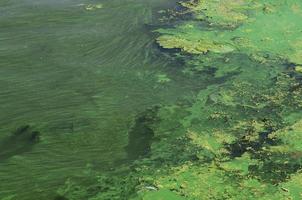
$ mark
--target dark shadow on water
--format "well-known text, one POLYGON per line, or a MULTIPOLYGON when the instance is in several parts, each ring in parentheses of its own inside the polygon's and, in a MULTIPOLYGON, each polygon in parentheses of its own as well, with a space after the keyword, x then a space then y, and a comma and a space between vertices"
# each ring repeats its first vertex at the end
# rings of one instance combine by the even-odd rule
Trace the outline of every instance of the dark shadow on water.
POLYGON ((158 120, 157 115, 158 109, 159 111, 159 106, 155 106, 151 108, 150 108, 139 114, 135 120, 135 122, 128 134, 128 144, 126 147, 126 151, 128 156, 128 160, 134 160, 139 158, 143 156, 147 156, 150 151, 151 146, 154 133, 152 128, 152 124, 153 124, 158 120))
POLYGON ((13 156, 22 154, 23 153, 30 151, 33 147, 39 140, 40 134, 38 131, 32 130, 32 129, 29 125, 25 125, 20 127, 9 136, 1 141, 0 144, 0 162, 8 159, 13 156))

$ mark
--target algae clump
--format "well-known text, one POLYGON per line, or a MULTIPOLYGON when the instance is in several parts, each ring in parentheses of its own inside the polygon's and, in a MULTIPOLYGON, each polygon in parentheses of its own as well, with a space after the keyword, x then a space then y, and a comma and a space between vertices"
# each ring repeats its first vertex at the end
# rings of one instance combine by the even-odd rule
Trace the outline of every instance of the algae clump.
POLYGON ((302 24, 299 19, 302 15, 301 7, 302 3, 294 0, 288 0, 280 2, 268 1, 251 1, 247 0, 237 1, 202 1, 183 3, 186 8, 195 13, 206 16, 207 25, 203 25, 194 18, 185 22, 175 25, 175 27, 170 29, 159 29, 158 31, 161 35, 157 41, 162 48, 174 48, 183 50, 185 52, 193 54, 203 54, 211 51, 211 52, 223 54, 235 51, 246 54, 253 58, 257 55, 258 60, 267 59, 268 57, 278 59, 282 62, 284 60, 298 64, 302 64, 302 37, 301 32, 302 28, 302 24), (229 22, 228 19, 234 19, 228 23, 232 24, 232 28, 223 26, 229 22), (219 28, 211 26, 214 23, 218 24, 219 28), (238 18, 234 17, 237 13, 238 18))
POLYGON ((247 20, 249 16, 248 17, 247 11, 256 7, 257 7, 257 3, 255 1, 249 0, 240 1, 236 0, 199 0, 195 1, 191 0, 192 1, 182 2, 181 5, 188 9, 187 12, 193 13, 195 18, 199 20, 203 20, 208 22, 212 25, 214 25, 234 27, 247 20))
POLYGON ((302 73, 302 66, 296 66, 295 69, 296 72, 302 73))

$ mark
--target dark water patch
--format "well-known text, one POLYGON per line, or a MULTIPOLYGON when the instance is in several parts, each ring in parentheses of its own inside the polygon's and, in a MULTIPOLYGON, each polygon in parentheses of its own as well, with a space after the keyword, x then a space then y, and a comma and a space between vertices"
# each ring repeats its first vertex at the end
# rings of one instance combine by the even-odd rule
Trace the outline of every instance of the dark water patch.
POLYGON ((40 132, 33 130, 29 125, 25 125, 20 127, 9 136, 2 141, 1 140, 0 147, 0 161, 2 161, 8 159, 13 156, 22 154, 31 150, 35 144, 39 141, 40 136, 40 132))
POLYGON ((190 12, 188 12, 189 10, 180 4, 179 1, 171 1, 169 5, 168 3, 167 6, 162 6, 159 8, 155 10, 158 12, 154 12, 153 15, 156 23, 162 25, 161 28, 165 27, 166 26, 172 27, 177 24, 183 23, 184 21, 193 19, 193 14, 190 12))
POLYGON ((266 182, 274 184, 278 184, 283 182, 287 180, 293 174, 302 169, 302 167, 300 164, 296 164, 282 163, 276 164, 274 160, 270 160, 272 161, 266 161, 260 169, 255 165, 250 166, 249 169, 251 171, 251 175, 257 177, 263 181, 266 182), (274 172, 276 173, 271 173, 274 172))
POLYGON ((136 159, 140 157, 145 156, 150 152, 151 145, 154 134, 152 127, 152 126, 155 122, 159 120, 157 117, 157 113, 159 109, 159 106, 154 106, 139 114, 138 115, 133 126, 130 130, 128 134, 128 144, 126 148, 127 153, 130 160, 136 159))

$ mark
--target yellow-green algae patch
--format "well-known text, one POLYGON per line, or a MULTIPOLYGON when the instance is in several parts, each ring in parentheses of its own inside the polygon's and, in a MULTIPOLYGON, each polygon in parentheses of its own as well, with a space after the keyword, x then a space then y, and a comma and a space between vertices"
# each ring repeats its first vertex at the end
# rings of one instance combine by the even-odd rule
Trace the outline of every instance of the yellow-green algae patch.
POLYGON ((230 27, 234 27, 244 22, 249 18, 248 11, 255 9, 260 6, 257 1, 249 0, 209 0, 211 1, 205 0, 192 0, 186 1, 181 3, 181 5, 188 9, 187 12, 193 13, 194 17, 199 20, 203 20, 208 22, 212 25, 226 26, 230 27))
POLYGON ((198 1, 194 3, 183 3, 190 9, 205 16, 203 20, 208 22, 208 27, 201 26, 196 19, 181 24, 171 29, 161 29, 157 31, 162 34, 157 40, 160 45, 165 48, 178 48, 187 53, 200 54, 208 52, 220 53, 224 54, 237 50, 237 52, 244 53, 252 57, 256 54, 261 54, 262 58, 268 55, 281 59, 287 60, 293 63, 302 64, 302 24, 301 20, 302 14, 302 3, 294 0, 278 1, 251 1, 247 0, 235 1, 219 1, 213 0, 211 1, 198 1), (223 26, 219 24, 220 20, 224 24, 224 20, 228 19, 227 15, 236 15, 242 16, 240 21, 236 17, 228 17, 236 21, 230 23, 242 22, 239 25, 231 28, 223 26), (218 28, 211 25, 215 22, 221 26, 218 28), (226 12, 231 9, 233 12, 226 12), (222 13, 221 9, 226 11, 222 13), (241 14, 246 12, 247 15, 241 14), (251 4, 255 6, 247 6, 251 4))
POLYGON ((302 66, 296 66, 295 69, 296 72, 302 73, 302 66))
POLYGON ((198 40, 193 41, 191 40, 180 37, 167 35, 166 35, 159 37, 157 40, 160 44, 162 46, 165 48, 172 49, 174 48, 184 50, 182 51, 187 52, 193 54, 204 54, 210 51, 217 53, 226 53, 234 51, 234 49, 230 45, 226 45, 212 41, 208 40, 205 38, 198 40))

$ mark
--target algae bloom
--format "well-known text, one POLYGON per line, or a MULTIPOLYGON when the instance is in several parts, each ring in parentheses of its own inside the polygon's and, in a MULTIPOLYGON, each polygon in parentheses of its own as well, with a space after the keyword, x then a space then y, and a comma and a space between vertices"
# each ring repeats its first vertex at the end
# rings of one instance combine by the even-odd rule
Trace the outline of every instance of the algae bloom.
POLYGON ((34 1, 23 0, 16 2, 7 0, 0 2, 1 45, 0 50, 0 119, 1 123, 0 146, 0 200, 157 200, 302 200, 302 0, 188 0, 184 1, 172 0, 124 0, 76 2, 72 0, 34 1))

